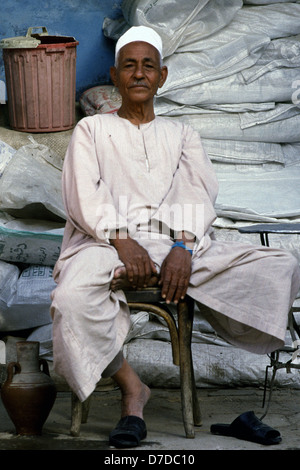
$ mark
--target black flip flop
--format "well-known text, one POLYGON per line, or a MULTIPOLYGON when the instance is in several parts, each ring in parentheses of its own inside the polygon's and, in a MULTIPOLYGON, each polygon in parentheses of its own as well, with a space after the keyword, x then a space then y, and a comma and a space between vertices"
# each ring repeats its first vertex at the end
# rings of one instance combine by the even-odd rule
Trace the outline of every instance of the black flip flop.
POLYGON ((145 439, 147 435, 147 431, 146 426, 144 420, 136 416, 131 415, 123 418, 119 421, 115 429, 110 433, 109 437, 109 441, 110 445, 118 448, 135 447, 139 445, 141 440, 145 439))
POLYGON ((230 424, 215 424, 211 425, 211 433, 226 436, 234 437, 239 439, 257 443, 267 445, 271 445, 280 443, 282 439, 278 431, 265 424, 255 416, 254 411, 249 411, 242 414, 230 424))

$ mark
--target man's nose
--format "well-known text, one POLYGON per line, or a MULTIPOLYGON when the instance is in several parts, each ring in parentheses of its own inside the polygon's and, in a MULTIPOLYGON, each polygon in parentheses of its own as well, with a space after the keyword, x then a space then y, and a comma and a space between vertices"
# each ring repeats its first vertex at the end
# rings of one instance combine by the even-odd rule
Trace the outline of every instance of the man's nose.
POLYGON ((137 64, 135 70, 135 74, 136 78, 140 78, 139 79, 144 77, 143 67, 142 64, 137 64))

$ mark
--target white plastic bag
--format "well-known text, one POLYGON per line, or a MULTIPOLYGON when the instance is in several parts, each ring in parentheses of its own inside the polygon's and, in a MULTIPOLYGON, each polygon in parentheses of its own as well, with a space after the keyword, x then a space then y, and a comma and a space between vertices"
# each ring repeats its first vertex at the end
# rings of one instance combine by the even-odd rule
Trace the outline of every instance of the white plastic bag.
POLYGON ((278 169, 284 166, 285 162, 282 146, 279 144, 275 144, 263 142, 250 142, 226 140, 202 139, 203 146, 210 158, 214 163, 218 162, 227 163, 227 167, 231 167, 231 164, 247 164, 249 169, 249 165, 266 164, 278 164, 278 169))
POLYGON ((300 166, 289 166, 276 171, 259 171, 240 174, 239 172, 233 171, 229 174, 227 173, 217 172, 219 184, 219 192, 216 203, 216 210, 219 217, 226 217, 235 220, 245 220, 261 222, 263 221, 270 222, 283 221, 283 219, 288 222, 291 218, 298 223, 300 219, 300 187, 299 183, 300 177, 300 166))
POLYGON ((0 211, 0 260, 15 263, 36 264, 50 266, 54 266, 59 256, 64 230, 64 224, 51 221, 43 221, 35 219, 21 219, 15 218, 0 211))
POLYGON ((24 146, 15 152, 13 156, 6 166, 0 179, 0 203, 1 209, 13 215, 24 218, 53 219, 61 218, 65 220, 65 213, 62 199, 61 176, 62 159, 44 145, 39 144, 32 140, 33 143, 24 146))
POLYGON ((52 277, 52 268, 40 266, 31 266, 22 271, 15 265, 0 261, 0 331, 13 331, 31 328, 51 323, 50 311, 51 299, 51 293, 56 285, 52 277))
POLYGON ((1 177, 4 170, 9 161, 10 161, 16 150, 9 145, 2 141, 0 141, 0 177, 1 177))
MULTIPOLYGON (((193 43, 184 46, 184 44, 179 47, 176 52, 207 51, 211 49, 220 48, 225 44, 236 44, 239 38, 246 36, 251 36, 254 40, 258 36, 264 36, 270 39, 289 37, 299 34, 300 4, 290 2, 284 4, 272 4, 252 7, 244 6, 238 11, 230 23, 220 30, 203 39, 199 38, 193 43)), ((232 54, 234 56, 236 52, 233 47, 232 54)))
POLYGON ((35 328, 33 332, 27 337, 27 341, 38 341, 40 344, 39 357, 43 358, 49 361, 53 361, 53 352, 52 329, 52 323, 49 323, 35 328))
POLYGON ((205 114, 189 114, 171 118, 176 119, 189 124, 200 133, 201 137, 207 139, 228 140, 265 142, 274 143, 295 143, 299 142, 300 117, 300 107, 294 116, 272 122, 268 122, 247 127, 242 128, 242 117, 235 113, 226 113, 220 112, 205 114))
POLYGON ((242 6, 243 2, 240 0, 190 0, 173 2, 175 0, 156 0, 155 2, 147 0, 124 0, 122 4, 122 9, 125 19, 130 26, 142 25, 151 27, 157 31, 161 36, 163 41, 163 53, 165 57, 171 55, 186 38, 188 42, 206 37, 222 28, 231 21, 235 14, 242 6))

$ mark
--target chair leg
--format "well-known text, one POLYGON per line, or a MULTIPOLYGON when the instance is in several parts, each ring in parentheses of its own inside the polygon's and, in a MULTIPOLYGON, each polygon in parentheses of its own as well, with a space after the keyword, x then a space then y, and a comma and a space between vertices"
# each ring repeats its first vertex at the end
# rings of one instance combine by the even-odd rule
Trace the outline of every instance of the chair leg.
POLYGON ((193 411, 194 425, 197 426, 201 426, 202 424, 202 420, 201 411, 197 394, 197 391, 195 381, 193 364, 192 355, 190 360, 191 362, 192 378, 192 382, 193 402, 193 411))
POLYGON ((82 404, 75 393, 73 392, 72 391, 71 404, 72 409, 71 416, 71 427, 70 432, 72 436, 77 437, 79 436, 82 417, 82 404))
POLYGON ((273 387, 277 370, 276 366, 273 366, 273 371, 271 380, 270 385, 268 401, 263 414, 260 418, 260 420, 263 420, 266 416, 268 412, 271 402, 272 395, 273 389, 273 387))
POLYGON ((81 422, 82 424, 87 423, 88 419, 89 409, 90 411, 91 396, 89 396, 82 404, 82 417, 81 422))
POLYGON ((73 437, 78 437, 80 433, 80 428, 81 424, 87 422, 89 410, 90 406, 91 396, 89 397, 83 402, 80 401, 77 396, 73 391, 72 396, 71 404, 72 408, 71 419, 71 427, 70 432, 73 437))
POLYGON ((191 353, 191 342, 193 319, 193 307, 192 299, 187 298, 187 300, 178 304, 178 324, 180 353, 180 378, 181 386, 182 408, 183 419, 185 430, 186 438, 195 438, 194 424, 200 424, 201 420, 200 410, 197 398, 191 353))
POLYGON ((265 379, 264 390, 263 404, 264 412, 262 416, 261 415, 260 420, 263 420, 266 416, 268 412, 271 402, 272 395, 276 374, 278 369, 282 367, 282 365, 279 361, 279 351, 275 351, 275 352, 271 354, 271 365, 267 366, 266 369, 265 379), (269 387, 269 394, 267 403, 265 406, 266 397, 266 393, 268 378, 268 370, 269 368, 273 368, 272 376, 271 379, 269 387))

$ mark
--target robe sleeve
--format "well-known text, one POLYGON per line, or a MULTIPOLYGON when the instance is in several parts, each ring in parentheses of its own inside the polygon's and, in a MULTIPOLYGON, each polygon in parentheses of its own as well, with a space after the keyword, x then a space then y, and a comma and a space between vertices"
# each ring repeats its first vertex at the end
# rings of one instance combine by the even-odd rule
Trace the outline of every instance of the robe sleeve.
POLYGON ((127 228, 127 221, 117 212, 110 191, 107 186, 101 178, 100 169, 95 147, 94 128, 93 122, 88 117, 79 122, 74 130, 71 140, 66 153, 62 175, 63 194, 65 209, 69 220, 77 230, 89 235, 97 241, 108 241, 110 237, 111 232, 119 228, 127 228))
POLYGON ((183 136, 182 151, 178 166, 175 172, 172 184, 169 190, 153 218, 176 232, 185 231, 190 233, 196 237, 196 243, 199 245, 204 235, 211 231, 211 226, 216 217, 214 206, 218 192, 218 181, 213 166, 204 149, 199 134, 190 126, 184 125, 183 136))

